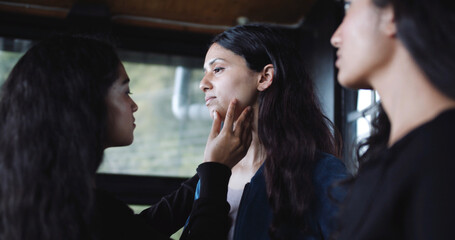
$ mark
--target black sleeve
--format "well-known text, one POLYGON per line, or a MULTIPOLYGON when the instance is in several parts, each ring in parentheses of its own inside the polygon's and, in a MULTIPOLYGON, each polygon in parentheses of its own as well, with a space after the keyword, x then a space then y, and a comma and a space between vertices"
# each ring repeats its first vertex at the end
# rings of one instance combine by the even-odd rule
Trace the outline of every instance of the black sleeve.
POLYGON ((185 240, 226 239, 229 229, 229 219, 228 215, 230 208, 229 204, 227 202, 227 191, 229 179, 231 175, 231 170, 226 166, 222 164, 209 162, 207 163, 200 164, 197 170, 201 183, 201 187, 200 198, 195 201, 188 225, 182 235, 181 240, 185 240))
POLYGON ((190 214, 194 201, 194 195, 196 186, 199 179, 198 174, 181 184, 180 188, 174 192, 162 198, 159 202, 144 210, 139 215, 139 217, 143 218, 147 224, 165 235, 170 236, 183 227, 190 214))
POLYGON ((169 240, 169 236, 164 235, 155 228, 149 225, 141 218, 134 214, 132 210, 123 202, 117 199, 112 195, 99 189, 94 192, 96 197, 94 206, 93 215, 90 224, 90 229, 92 237, 91 239, 102 240, 146 240, 150 239, 159 240, 169 240))

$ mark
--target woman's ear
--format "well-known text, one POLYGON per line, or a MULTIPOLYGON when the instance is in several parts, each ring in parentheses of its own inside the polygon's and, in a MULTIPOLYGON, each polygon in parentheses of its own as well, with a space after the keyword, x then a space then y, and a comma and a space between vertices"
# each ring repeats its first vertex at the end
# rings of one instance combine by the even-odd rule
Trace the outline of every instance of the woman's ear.
POLYGON ((381 20, 380 18, 382 31, 389 37, 395 37, 396 35, 397 30, 396 27, 395 15, 393 9, 393 7, 389 4, 390 5, 381 10, 381 20))
POLYGON ((260 75, 260 77, 258 81, 258 84, 257 89, 260 91, 264 91, 272 84, 274 76, 274 66, 271 64, 267 64, 263 69, 260 75))

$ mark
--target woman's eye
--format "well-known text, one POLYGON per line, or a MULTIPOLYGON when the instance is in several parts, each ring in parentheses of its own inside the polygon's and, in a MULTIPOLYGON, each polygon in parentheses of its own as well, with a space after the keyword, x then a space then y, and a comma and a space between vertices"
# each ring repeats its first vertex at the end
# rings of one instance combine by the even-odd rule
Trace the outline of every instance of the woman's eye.
POLYGON ((212 70, 214 71, 212 72, 217 73, 221 71, 225 69, 222 67, 217 67, 212 70))

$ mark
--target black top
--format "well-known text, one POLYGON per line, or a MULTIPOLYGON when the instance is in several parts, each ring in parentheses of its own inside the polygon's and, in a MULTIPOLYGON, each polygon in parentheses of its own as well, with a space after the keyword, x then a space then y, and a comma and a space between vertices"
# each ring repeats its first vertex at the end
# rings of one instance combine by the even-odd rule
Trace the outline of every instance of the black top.
POLYGON ((346 199, 341 217, 341 228, 339 239, 439 239, 454 239, 455 221, 455 159, 453 151, 455 147, 455 110, 448 110, 431 121, 415 129, 375 159, 368 162, 363 165, 346 199))
POLYGON ((224 227, 227 223, 226 214, 218 214, 229 211, 229 206, 226 200, 227 189, 219 188, 218 184, 227 186, 231 173, 230 169, 223 165, 215 163, 203 163, 198 168, 198 174, 192 178, 183 183, 179 189, 172 193, 164 197, 156 204, 137 215, 124 203, 107 193, 100 190, 96 190, 96 198, 94 215, 92 219, 91 231, 95 238, 101 240, 143 240, 141 239, 155 240, 170 239, 169 237, 183 226, 191 212, 192 217, 189 221, 189 227, 188 232, 181 238, 190 240, 219 239, 225 238, 224 227), (200 175, 202 185, 200 193, 204 192, 204 198, 193 203, 195 187, 200 175))

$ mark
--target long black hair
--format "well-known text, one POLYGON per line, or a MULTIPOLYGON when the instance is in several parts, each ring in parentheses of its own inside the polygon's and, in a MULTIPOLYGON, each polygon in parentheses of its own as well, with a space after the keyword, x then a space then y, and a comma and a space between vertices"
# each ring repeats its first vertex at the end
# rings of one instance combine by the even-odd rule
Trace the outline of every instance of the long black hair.
MULTIPOLYGON (((409 52, 420 68, 424 72, 431 84, 448 97, 455 100, 455 62, 454 58, 455 54, 455 33, 452 28, 455 24, 455 2, 450 0, 371 0, 377 7, 382 8, 389 6, 393 7, 397 29, 397 37, 409 52)), ((390 122, 381 105, 378 114, 372 125, 372 135, 360 144, 360 148, 367 147, 367 150, 362 154, 358 152, 358 156, 360 163, 360 167, 364 163, 377 156, 380 151, 387 149, 387 144, 390 134, 390 122)))
POLYGON ((316 154, 319 150, 339 156, 340 144, 331 132, 333 125, 322 113, 316 96, 314 92, 313 82, 305 71, 301 57, 291 40, 278 28, 266 25, 252 24, 231 28, 215 37, 212 43, 216 43, 242 57, 246 60, 248 67, 252 70, 259 72, 268 64, 272 64, 274 68, 273 84, 266 90, 259 93, 258 135, 267 152, 265 163, 265 175, 268 197, 274 216, 269 233, 272 238, 276 238, 280 226, 284 223, 299 227, 304 232, 307 226, 304 217, 314 196, 312 184, 312 172, 317 160, 316 154))
POLYGON ((83 37, 57 36, 44 41, 32 47, 16 64, 0 91, 0 239, 16 240, 23 239, 90 239, 89 227, 93 195, 94 175, 102 159, 106 127, 107 112, 105 99, 109 88, 118 76, 120 61, 113 48, 104 42, 83 37))

